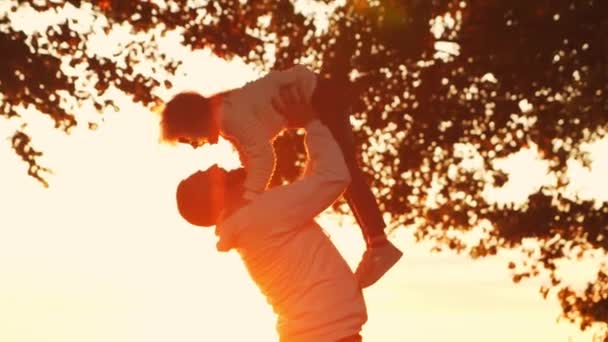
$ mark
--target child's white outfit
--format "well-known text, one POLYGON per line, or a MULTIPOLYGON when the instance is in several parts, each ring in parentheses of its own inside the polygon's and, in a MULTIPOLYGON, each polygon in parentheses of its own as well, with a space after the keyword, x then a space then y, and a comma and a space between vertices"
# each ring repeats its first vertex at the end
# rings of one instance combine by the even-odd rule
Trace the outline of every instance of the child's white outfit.
POLYGON ((220 120, 220 135, 235 143, 240 154, 242 162, 247 171, 247 175, 244 184, 245 191, 244 198, 250 200, 265 190, 275 168, 276 160, 272 143, 278 134, 286 128, 286 121, 282 115, 274 110, 271 101, 273 97, 277 96, 282 86, 295 84, 303 89, 307 100, 311 99, 316 83, 316 74, 303 66, 299 65, 283 71, 272 71, 265 76, 249 83, 242 87, 226 94, 223 101, 223 107, 219 114, 220 120))

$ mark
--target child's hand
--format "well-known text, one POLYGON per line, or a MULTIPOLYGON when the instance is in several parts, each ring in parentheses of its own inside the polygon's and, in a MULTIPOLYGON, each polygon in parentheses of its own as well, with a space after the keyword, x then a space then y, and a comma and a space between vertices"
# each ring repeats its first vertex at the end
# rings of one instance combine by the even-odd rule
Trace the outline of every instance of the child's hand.
POLYGON ((296 85, 287 85, 280 88, 278 96, 273 97, 272 102, 274 109, 286 118, 288 127, 293 128, 304 127, 312 120, 318 117, 318 116, 312 105, 306 98, 302 89, 296 85))

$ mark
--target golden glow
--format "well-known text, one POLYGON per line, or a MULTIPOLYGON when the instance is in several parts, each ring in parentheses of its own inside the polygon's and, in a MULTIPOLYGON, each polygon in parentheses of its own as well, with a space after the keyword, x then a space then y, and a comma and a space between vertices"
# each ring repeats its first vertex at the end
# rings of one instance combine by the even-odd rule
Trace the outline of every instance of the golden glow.
MULTIPOLYGON (((78 128, 69 138, 55 131, 46 119, 34 120, 29 130, 48 153, 45 162, 55 170, 48 191, 26 175, 23 164, 13 155, 6 140, 1 141, 0 222, 0 341, 23 342, 54 341, 72 342, 89 341, 159 342, 172 341, 276 341, 273 313, 249 278, 236 253, 221 254, 216 251, 213 231, 194 227, 181 220, 175 207, 174 193, 177 182, 195 170, 219 162, 229 168, 238 167, 239 161, 231 146, 224 140, 216 146, 195 150, 188 146, 167 146, 158 143, 158 117, 126 101, 120 113, 108 113, 106 123, 93 132, 78 128)), ((429 255, 425 245, 415 245, 407 231, 400 231, 394 240, 407 252, 404 260, 381 282, 365 292, 370 316, 363 332, 365 340, 373 342, 432 341, 568 341, 590 341, 589 334, 581 334, 571 325, 554 323, 559 310, 555 302, 541 300, 534 282, 513 287, 505 268, 505 260, 498 257, 475 262, 452 254, 429 255)), ((326 215, 320 220, 352 267, 359 260, 363 247, 360 233, 348 219, 341 229, 335 216, 326 215)), ((244 82, 241 66, 220 64, 222 76, 233 75, 235 85, 244 82)), ((198 59, 194 75, 218 69, 218 60, 198 59)), ((178 84, 181 89, 203 84, 195 75, 178 84)), ((0 120, 0 134, 5 137, 11 127, 9 123, 0 120)))
MULTIPOLYGON (((51 122, 34 114, 28 129, 37 145, 43 147, 47 154, 42 162, 56 171, 50 178, 51 188, 46 190, 26 174, 25 165, 11 152, 8 140, 0 139, 0 341, 15 342, 61 341, 71 342, 262 341, 276 341, 273 313, 248 276, 239 258, 234 252, 226 254, 216 252, 214 231, 191 226, 179 217, 174 200, 176 183, 197 169, 204 169, 218 161, 227 168, 238 167, 239 161, 230 144, 222 140, 218 145, 194 150, 188 146, 159 144, 157 116, 123 99, 120 113, 106 113, 106 122, 93 132, 78 127, 69 138, 53 129, 51 122)), ((535 282, 512 286, 502 256, 473 262, 465 257, 449 254, 429 255, 425 245, 415 245, 409 232, 401 231, 394 238, 406 253, 402 262, 377 285, 365 291, 370 320, 364 327, 364 340, 371 342, 436 341, 570 341, 589 341, 590 337, 570 325, 554 323, 559 309, 554 301, 541 301, 535 282)), ((237 61, 230 64, 211 57, 208 52, 190 53, 169 40, 166 49, 185 57, 185 62, 175 81, 175 88, 161 96, 184 90, 196 90, 208 95, 243 83, 260 75, 237 61)), ((335 217, 326 214, 320 221, 352 267, 358 261, 363 249, 361 235, 351 222, 340 228, 335 217)), ((606 164, 597 163, 595 187, 586 190, 590 183, 581 186, 591 195, 608 192, 598 175, 606 174, 606 164)), ((0 137, 7 137, 16 123, 0 120, 0 137)), ((607 160, 604 147, 602 157, 596 160, 607 160)))

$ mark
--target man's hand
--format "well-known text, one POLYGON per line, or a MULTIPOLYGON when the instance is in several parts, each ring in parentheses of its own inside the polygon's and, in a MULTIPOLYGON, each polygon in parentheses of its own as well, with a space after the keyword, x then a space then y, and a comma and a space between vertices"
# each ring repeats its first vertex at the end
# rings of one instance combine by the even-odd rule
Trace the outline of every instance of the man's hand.
POLYGON ((296 85, 287 85, 280 88, 278 96, 273 97, 272 104, 275 110, 287 119, 287 126, 290 128, 296 128, 305 127, 311 120, 316 119, 318 115, 306 97, 302 89, 296 85))

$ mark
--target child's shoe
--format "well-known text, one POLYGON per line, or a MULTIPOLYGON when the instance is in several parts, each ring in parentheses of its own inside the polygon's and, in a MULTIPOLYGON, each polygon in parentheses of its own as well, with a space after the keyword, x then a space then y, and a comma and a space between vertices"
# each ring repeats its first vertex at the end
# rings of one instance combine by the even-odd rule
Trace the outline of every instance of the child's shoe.
POLYGON ((404 254, 396 247, 390 241, 386 240, 386 242, 379 246, 373 246, 368 248, 363 255, 362 259, 356 269, 355 275, 359 282, 359 284, 362 289, 370 286, 379 280, 387 271, 393 267, 402 256, 404 254))

